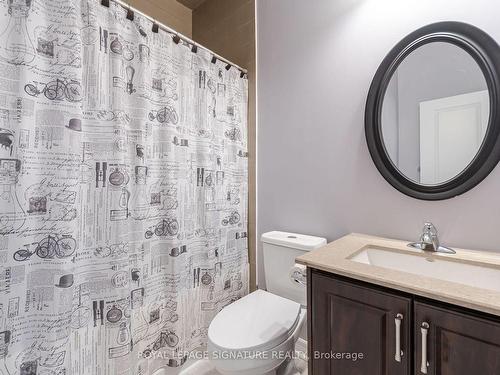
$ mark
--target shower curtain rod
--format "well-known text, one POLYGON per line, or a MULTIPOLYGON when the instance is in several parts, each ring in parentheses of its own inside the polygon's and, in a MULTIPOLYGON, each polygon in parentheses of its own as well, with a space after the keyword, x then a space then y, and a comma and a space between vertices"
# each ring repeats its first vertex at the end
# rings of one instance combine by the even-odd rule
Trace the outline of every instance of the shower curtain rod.
POLYGON ((246 75, 248 73, 247 69, 243 68, 227 59, 214 52, 208 48, 196 42, 190 38, 178 32, 164 24, 156 20, 148 15, 133 7, 121 0, 110 0, 115 2, 121 6, 125 9, 133 12, 139 14, 152 22, 160 27, 165 31, 178 37, 188 43, 194 46, 205 50, 212 54, 215 58, 228 64, 236 68, 246 75))

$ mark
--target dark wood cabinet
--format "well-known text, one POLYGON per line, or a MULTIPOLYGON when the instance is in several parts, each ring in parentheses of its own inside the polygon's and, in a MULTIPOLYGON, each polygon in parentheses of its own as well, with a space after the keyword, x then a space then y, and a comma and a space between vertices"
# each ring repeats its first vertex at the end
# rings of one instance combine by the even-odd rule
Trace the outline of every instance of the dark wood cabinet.
POLYGON ((500 318, 422 298, 316 270, 308 269, 308 320, 309 342, 309 375, 468 375, 472 374, 491 375, 500 375, 500 318), (397 355, 398 349, 402 351, 401 356, 397 355))
POLYGON ((342 281, 333 277, 319 274, 313 274, 312 304, 314 317, 311 321, 312 334, 310 338, 313 350, 311 354, 312 374, 355 375, 409 375, 411 368, 410 355, 411 299, 342 281))
POLYGON ((440 375, 469 375, 473 374, 488 375, 500 375, 500 323, 487 319, 420 302, 415 302, 414 308, 415 314, 415 374, 440 375))

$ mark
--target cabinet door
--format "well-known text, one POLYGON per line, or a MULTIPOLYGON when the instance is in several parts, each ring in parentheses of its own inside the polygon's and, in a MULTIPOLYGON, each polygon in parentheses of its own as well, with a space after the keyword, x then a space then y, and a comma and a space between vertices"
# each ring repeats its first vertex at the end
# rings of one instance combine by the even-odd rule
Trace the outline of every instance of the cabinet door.
POLYGON ((472 374, 489 375, 500 375, 500 323, 461 313, 419 302, 415 302, 415 375, 468 375, 472 374))
POLYGON ((355 284, 312 271, 310 293, 311 323, 310 321, 311 334, 309 338, 312 343, 310 354, 311 367, 313 375, 408 375, 411 368, 409 355, 411 355, 410 344, 411 299, 383 292, 376 289, 355 284))

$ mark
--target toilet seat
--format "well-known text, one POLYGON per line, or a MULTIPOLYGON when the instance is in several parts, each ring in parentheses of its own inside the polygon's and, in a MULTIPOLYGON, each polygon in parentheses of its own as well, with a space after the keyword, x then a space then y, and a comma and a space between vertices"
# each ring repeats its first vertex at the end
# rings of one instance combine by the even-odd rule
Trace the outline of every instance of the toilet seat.
POLYGON ((290 337, 299 323, 301 308, 299 303, 284 298, 262 290, 257 290, 226 307, 218 313, 211 323, 208 332, 208 338, 212 348, 222 351, 266 351, 279 345, 290 337))

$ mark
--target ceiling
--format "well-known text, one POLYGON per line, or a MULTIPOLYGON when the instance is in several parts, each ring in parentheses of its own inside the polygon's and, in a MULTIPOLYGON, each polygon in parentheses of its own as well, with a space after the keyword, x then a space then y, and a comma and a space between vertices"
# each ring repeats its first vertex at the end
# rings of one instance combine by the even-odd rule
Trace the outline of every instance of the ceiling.
POLYGON ((193 10, 200 6, 200 5, 206 1, 207 0, 176 0, 180 3, 193 10))

